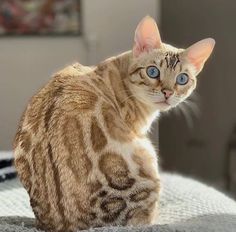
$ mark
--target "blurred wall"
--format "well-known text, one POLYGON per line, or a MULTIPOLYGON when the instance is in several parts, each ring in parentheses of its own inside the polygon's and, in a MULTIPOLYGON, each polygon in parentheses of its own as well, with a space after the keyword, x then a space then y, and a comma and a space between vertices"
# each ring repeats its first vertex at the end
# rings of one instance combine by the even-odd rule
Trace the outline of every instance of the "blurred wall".
POLYGON ((9 38, 11 37, 0 38, 0 150, 10 150, 12 142, 20 116, 27 103, 28 99, 49 79, 52 73, 62 67, 75 61, 78 61, 84 64, 93 64, 106 57, 113 55, 131 48, 132 44, 134 31, 137 24, 140 19, 147 14, 152 16, 157 19, 159 18, 159 1, 155 0, 147 0, 143 1, 131 0, 122 1, 116 0, 82 0, 83 36, 79 37, 23 37, 9 38))

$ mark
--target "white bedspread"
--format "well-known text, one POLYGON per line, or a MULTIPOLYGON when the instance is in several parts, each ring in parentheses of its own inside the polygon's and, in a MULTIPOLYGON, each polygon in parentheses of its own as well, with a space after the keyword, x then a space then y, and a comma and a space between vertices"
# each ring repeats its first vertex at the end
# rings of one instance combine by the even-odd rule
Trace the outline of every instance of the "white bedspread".
MULTIPOLYGON (((159 217, 157 218, 156 225, 141 227, 111 227, 95 229, 89 231, 146 231, 169 232, 236 232, 236 202, 212 188, 202 184, 194 180, 176 175, 166 174, 162 173, 161 177, 163 189, 160 202, 159 211, 159 217)), ((29 205, 29 201, 27 193, 21 186, 18 180, 12 180, 0 184, 0 231, 3 232, 25 232, 29 231, 33 232, 37 231, 33 226, 33 214, 29 205)))

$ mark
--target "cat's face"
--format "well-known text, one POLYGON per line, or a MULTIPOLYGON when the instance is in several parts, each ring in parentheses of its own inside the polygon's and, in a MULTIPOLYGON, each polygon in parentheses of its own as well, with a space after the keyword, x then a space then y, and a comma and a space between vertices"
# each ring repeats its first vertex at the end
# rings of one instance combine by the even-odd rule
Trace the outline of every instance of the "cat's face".
POLYGON ((177 105, 188 97, 192 92, 195 89, 197 80, 195 71, 191 64, 188 63, 184 57, 184 50, 179 50, 174 48, 163 44, 161 49, 156 49, 142 54, 138 57, 134 59, 129 71, 131 75, 130 76, 130 80, 136 93, 141 97, 143 101, 147 102, 156 106, 156 108, 162 111, 167 110, 177 105))
POLYGON ((145 17, 137 27, 135 35, 135 42, 133 50, 133 56, 131 64, 129 68, 129 80, 133 94, 140 98, 144 102, 161 111, 167 110, 177 105, 186 99, 192 93, 196 86, 197 80, 196 75, 202 70, 204 63, 210 55, 213 49, 215 42, 213 39, 205 39, 193 45, 186 49, 178 49, 169 45, 162 43, 157 26, 154 20, 149 17, 145 17))

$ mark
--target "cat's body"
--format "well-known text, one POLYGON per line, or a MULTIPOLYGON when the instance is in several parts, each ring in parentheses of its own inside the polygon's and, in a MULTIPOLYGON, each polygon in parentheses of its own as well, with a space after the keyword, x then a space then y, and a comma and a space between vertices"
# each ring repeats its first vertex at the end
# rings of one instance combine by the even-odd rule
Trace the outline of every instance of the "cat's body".
POLYGON ((162 49, 149 51, 134 57, 135 50, 123 54, 100 63, 97 67, 88 67, 77 64, 68 67, 55 75, 51 81, 32 98, 22 118, 16 137, 14 146, 15 154, 15 163, 19 176, 31 199, 31 204, 37 220, 38 227, 50 231, 72 231, 94 227, 110 225, 127 225, 150 224, 155 222, 158 211, 158 202, 160 186, 157 163, 157 158, 155 151, 146 135, 148 129, 160 111, 165 110, 179 103, 179 96, 188 97, 196 85, 196 78, 192 76, 187 87, 178 89, 175 101, 168 102, 167 91, 173 83, 169 80, 155 82, 145 76, 145 67, 157 65, 166 75, 171 76, 184 70, 191 75, 193 70, 184 63, 183 51, 162 44, 162 49), (160 96, 157 89, 161 89, 167 100, 158 102, 152 101, 154 94, 160 96), (140 88, 152 89, 146 97, 140 88))

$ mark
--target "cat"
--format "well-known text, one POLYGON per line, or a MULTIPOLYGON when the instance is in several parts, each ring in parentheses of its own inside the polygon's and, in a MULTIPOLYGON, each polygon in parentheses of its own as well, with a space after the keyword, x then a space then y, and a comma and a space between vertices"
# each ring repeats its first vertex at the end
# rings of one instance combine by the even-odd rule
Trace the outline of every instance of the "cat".
POLYGON ((197 80, 196 76, 202 69, 205 62, 211 54, 215 44, 214 40, 210 38, 202 40, 186 49, 178 49, 162 42, 156 22, 151 17, 147 16, 140 21, 135 32, 133 49, 120 55, 108 59, 93 67, 84 66, 78 63, 70 66, 59 72, 31 99, 22 117, 14 142, 14 150, 15 164, 20 180, 28 192, 38 228, 48 231, 73 231, 95 227, 114 225, 137 225, 154 224, 158 219, 158 206, 160 187, 160 179, 158 171, 157 155, 147 135, 152 122, 157 118, 160 113, 176 106, 183 101, 192 93, 196 86, 197 80))

